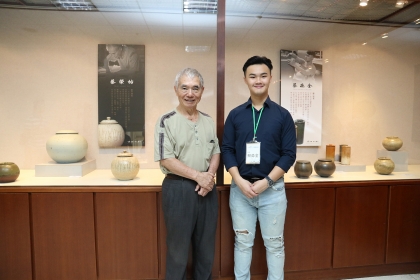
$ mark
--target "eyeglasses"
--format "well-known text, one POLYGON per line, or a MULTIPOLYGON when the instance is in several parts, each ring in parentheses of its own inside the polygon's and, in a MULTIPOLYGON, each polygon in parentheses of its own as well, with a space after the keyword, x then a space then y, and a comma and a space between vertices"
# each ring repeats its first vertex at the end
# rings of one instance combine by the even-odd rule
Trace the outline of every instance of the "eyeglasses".
POLYGON ((185 94, 189 92, 191 90, 192 93, 195 94, 199 92, 201 88, 197 86, 194 86, 190 88, 190 87, 185 86, 181 86, 180 88, 181 92, 185 94))

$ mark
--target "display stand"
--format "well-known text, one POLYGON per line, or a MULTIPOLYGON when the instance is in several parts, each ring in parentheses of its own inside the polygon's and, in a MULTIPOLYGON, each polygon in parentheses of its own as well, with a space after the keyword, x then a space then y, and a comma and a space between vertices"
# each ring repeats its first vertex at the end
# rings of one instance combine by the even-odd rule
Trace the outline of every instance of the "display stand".
POLYGON ((74 163, 66 163, 68 164, 60 163, 56 163, 55 161, 51 161, 47 163, 43 164, 39 164, 35 165, 35 176, 38 177, 80 177, 85 175, 95 170, 96 168, 96 160, 89 160, 83 159, 82 161, 74 163))
POLYGON ((390 151, 383 149, 381 150, 377 150, 377 157, 387 157, 391 159, 394 163, 395 165, 394 172, 399 172, 408 171, 408 152, 404 151, 390 151))
POLYGON ((352 164, 346 165, 339 163, 341 162, 336 161, 335 163, 336 167, 336 172, 365 172, 366 170, 366 165, 356 164, 352 164))

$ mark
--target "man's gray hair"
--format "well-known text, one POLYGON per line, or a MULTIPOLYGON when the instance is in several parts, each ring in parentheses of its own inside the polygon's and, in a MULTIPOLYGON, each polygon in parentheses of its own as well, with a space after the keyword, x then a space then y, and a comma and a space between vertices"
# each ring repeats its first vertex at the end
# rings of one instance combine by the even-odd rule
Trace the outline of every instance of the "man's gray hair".
POLYGON ((200 82, 200 86, 201 88, 204 87, 204 80, 202 76, 196 69, 190 68, 186 68, 182 70, 176 75, 175 82, 174 84, 175 88, 178 88, 180 78, 185 75, 191 79, 198 77, 200 82))

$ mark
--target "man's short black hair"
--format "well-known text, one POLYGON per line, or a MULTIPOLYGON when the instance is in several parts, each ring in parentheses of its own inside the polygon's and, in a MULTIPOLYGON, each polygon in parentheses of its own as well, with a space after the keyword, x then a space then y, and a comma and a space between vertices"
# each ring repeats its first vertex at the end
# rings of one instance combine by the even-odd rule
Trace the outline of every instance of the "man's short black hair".
POLYGON ((246 61, 243 67, 244 76, 246 73, 246 71, 249 66, 257 64, 265 64, 270 70, 270 75, 271 73, 271 69, 272 71, 273 67, 272 63, 270 59, 264 56, 253 56, 246 61))

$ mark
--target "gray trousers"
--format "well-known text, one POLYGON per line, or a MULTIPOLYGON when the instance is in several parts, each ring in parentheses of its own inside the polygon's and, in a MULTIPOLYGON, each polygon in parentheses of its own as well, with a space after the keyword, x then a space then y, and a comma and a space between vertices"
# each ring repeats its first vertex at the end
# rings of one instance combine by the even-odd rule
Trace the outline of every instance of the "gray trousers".
POLYGON ((202 280, 211 279, 211 275, 214 257, 216 231, 218 216, 218 199, 216 187, 204 197, 200 196, 195 192, 196 182, 191 180, 180 177, 174 179, 166 177, 163 182, 162 187, 162 205, 167 233, 167 237, 166 242, 167 246, 166 269, 166 280, 185 280, 187 275, 186 270, 188 259, 189 247, 192 243, 193 261, 193 279, 198 280, 202 280))

